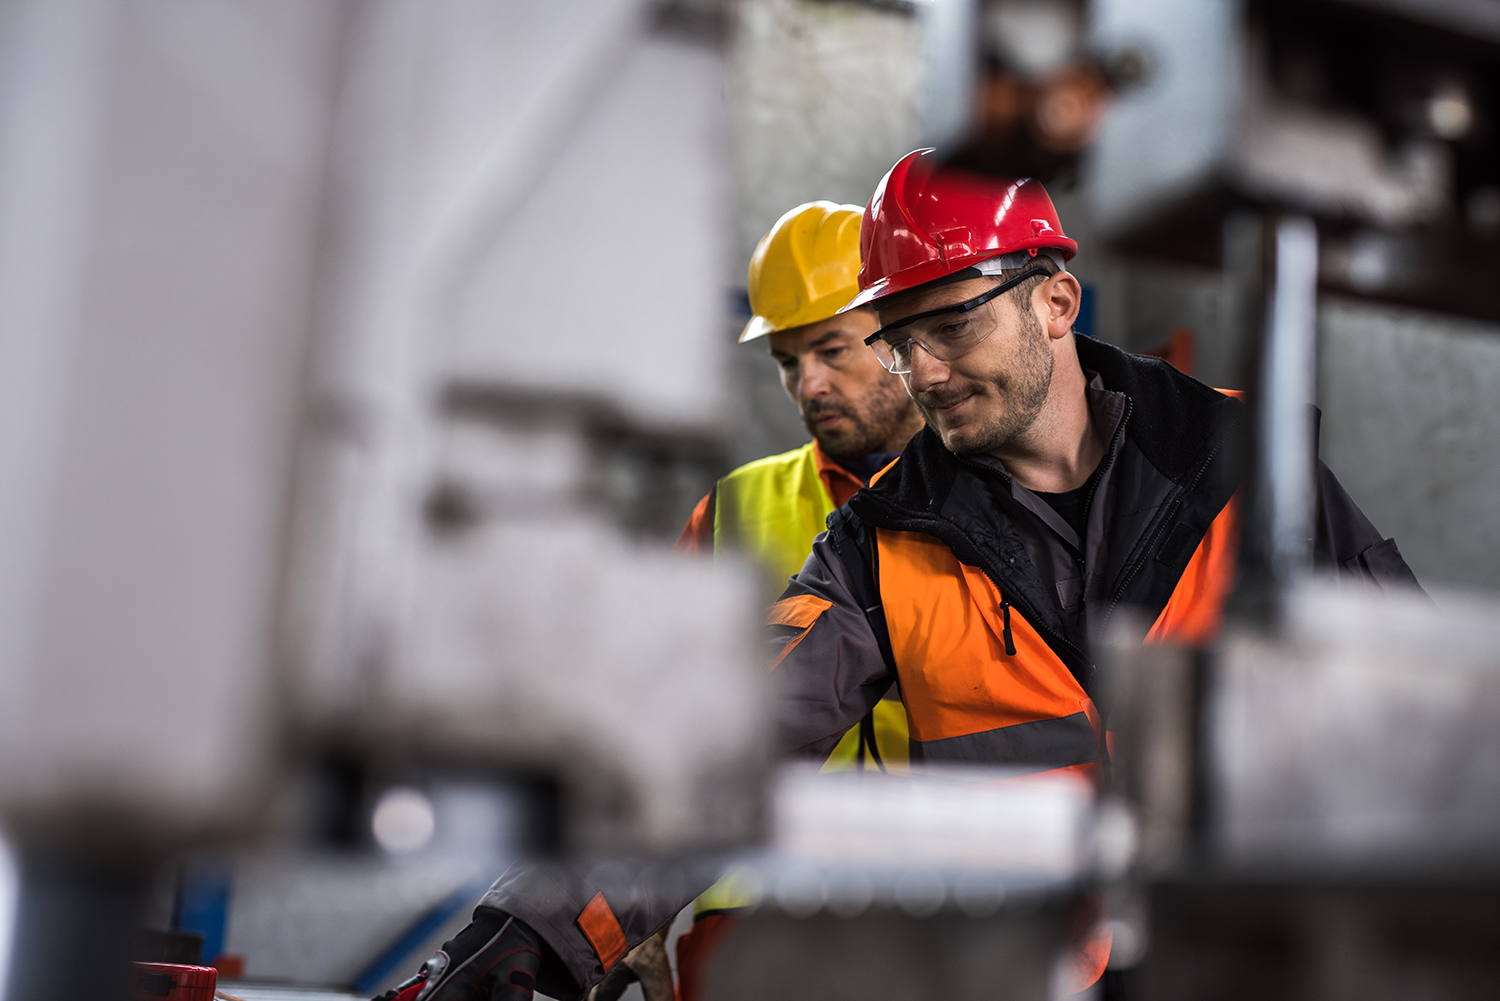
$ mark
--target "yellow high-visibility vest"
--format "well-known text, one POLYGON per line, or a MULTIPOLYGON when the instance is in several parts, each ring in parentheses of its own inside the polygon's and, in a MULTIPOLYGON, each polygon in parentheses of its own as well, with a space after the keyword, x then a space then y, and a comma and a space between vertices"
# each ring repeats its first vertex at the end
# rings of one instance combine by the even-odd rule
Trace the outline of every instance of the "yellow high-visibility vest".
POLYGON ((716 484, 713 535, 715 555, 731 551, 745 553, 766 571, 772 591, 767 604, 775 600, 785 588, 788 579, 802 569, 816 536, 825 530, 827 518, 836 508, 819 471, 813 442, 799 448, 748 463, 725 476, 716 484))

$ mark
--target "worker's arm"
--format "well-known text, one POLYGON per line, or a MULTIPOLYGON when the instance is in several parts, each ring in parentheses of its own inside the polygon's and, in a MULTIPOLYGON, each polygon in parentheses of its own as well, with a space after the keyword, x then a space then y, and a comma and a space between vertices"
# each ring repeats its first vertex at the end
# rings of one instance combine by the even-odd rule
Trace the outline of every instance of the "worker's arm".
POLYGON ((619 981, 622 966, 629 965, 647 989, 647 998, 670 996, 670 976, 647 979, 642 973, 646 950, 635 951, 669 923, 681 909, 722 874, 723 864, 708 858, 678 858, 670 866, 618 863, 601 865, 520 863, 513 866, 482 896, 471 923, 427 961, 415 976, 376 1001, 530 1001, 534 990, 556 998, 574 998, 613 971, 619 981))
MULTIPOLYGON (((867 538, 848 539, 850 527, 859 532, 858 522, 833 518, 833 531, 817 536, 807 561, 769 613, 768 620, 772 650, 772 675, 777 695, 779 736, 784 749, 823 759, 851 726, 856 725, 884 695, 893 681, 873 631, 851 584, 850 571, 841 558, 832 532, 847 533, 844 542, 868 547, 867 538)), ((873 591, 873 583, 863 589, 873 591)))
POLYGON ((1314 562, 1317 567, 1376 584, 1384 589, 1422 589, 1415 575, 1404 561, 1393 538, 1385 538, 1358 507, 1328 467, 1320 461, 1317 470, 1317 504, 1314 543, 1314 562))
POLYGON ((532 930, 509 915, 481 906, 476 909, 472 921, 425 962, 417 974, 372 1001, 531 1001, 543 963, 546 947, 532 930))
POLYGON ((599 982, 627 953, 652 936, 723 873, 723 864, 712 858, 676 858, 670 866, 617 863, 591 866, 564 864, 517 863, 490 887, 480 902, 480 908, 516 917, 545 944, 537 977, 537 989, 552 997, 567 998, 599 982))

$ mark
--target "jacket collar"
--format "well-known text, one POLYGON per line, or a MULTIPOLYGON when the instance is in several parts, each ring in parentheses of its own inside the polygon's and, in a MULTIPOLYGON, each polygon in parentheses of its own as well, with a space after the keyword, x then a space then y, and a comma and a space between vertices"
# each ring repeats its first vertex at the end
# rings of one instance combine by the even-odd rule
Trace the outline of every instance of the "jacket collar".
POLYGON ((824 485, 835 508, 843 506, 851 496, 865 485, 864 481, 846 469, 824 451, 815 438, 811 444, 816 470, 824 485))

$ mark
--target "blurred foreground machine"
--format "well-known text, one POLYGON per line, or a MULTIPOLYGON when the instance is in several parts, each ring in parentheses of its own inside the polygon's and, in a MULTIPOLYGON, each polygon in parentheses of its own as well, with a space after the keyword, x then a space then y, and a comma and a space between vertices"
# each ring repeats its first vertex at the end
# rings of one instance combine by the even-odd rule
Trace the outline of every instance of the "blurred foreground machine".
POLYGON ((1115 652, 1119 682, 1115 711, 1126 789, 1140 810, 1142 897, 1122 896, 1122 914, 1145 905, 1138 990, 1146 998, 1468 999, 1491 996, 1500 973, 1500 636, 1500 616, 1492 604, 1446 597, 1441 611, 1419 598, 1374 594, 1308 581, 1283 593, 1284 616, 1275 630, 1231 628, 1210 656, 1123 643, 1115 652))
POLYGON ((99 1001, 124 991, 124 947, 146 877, 170 852, 264 832, 294 788, 314 787, 324 833, 353 839, 383 783, 457 771, 482 777, 513 798, 541 842, 612 851, 682 849, 743 840, 759 830, 765 711, 751 645, 756 590, 750 577, 673 557, 660 513, 717 463, 721 404, 722 56, 711 26, 635 0, 533 4, 412 0, 216 3, 20 0, 0 6, 0 808, 19 861, 21 899, 6 999, 99 1001))
MULTIPOLYGON (((510 789, 549 842, 612 850, 685 849, 744 840, 759 830, 764 708, 750 656, 754 581, 679 561, 648 541, 664 484, 715 460, 720 211, 719 53, 684 10, 619 0, 520 5, 471 0, 183 4, 157 0, 18 0, 0 8, 0 809, 21 861, 20 918, 6 999, 93 1001, 123 992, 124 936, 149 867, 179 847, 254 833, 297 774, 323 782, 327 832, 347 837, 384 782, 469 771, 510 789)), ((1082 173, 1103 227, 1119 247, 1224 264, 1234 326, 1256 345, 1254 466, 1242 621, 1210 655, 1132 650, 1117 671, 1126 785, 1142 819, 1141 896, 1118 888, 1117 963, 1139 960, 1142 997, 1473 997, 1493 982, 1499 795, 1496 611, 1321 591, 1305 573, 1317 283, 1493 319, 1500 314, 1493 264, 1500 221, 1493 6, 1480 2, 1261 3, 956 1, 933 5, 934 40, 958 44, 939 93, 983 96, 974 115, 932 116, 962 163, 999 172, 1082 173)), ((916 788, 869 781, 849 794, 783 789, 781 852, 759 868, 766 904, 724 953, 718 990, 729 996, 1045 997, 1066 987, 1054 962, 1119 863, 1119 818, 1063 787, 954 800, 953 789, 985 778, 934 775, 916 788), (818 972, 793 984, 762 977, 770 953, 818 972)))
POLYGON ((717 1001, 754 1001, 770 997, 799 1001, 885 997, 912 999, 983 998, 1013 1001, 1048 998, 1069 992, 1069 945, 1095 923, 1099 900, 1092 892, 1101 873, 1119 870, 1117 827, 1096 816, 1094 789, 1071 775, 1039 777, 1004 769, 948 766, 899 775, 868 771, 818 775, 814 766, 785 771, 776 785, 774 847, 737 870, 741 889, 757 902, 709 964, 704 996, 717 1001))

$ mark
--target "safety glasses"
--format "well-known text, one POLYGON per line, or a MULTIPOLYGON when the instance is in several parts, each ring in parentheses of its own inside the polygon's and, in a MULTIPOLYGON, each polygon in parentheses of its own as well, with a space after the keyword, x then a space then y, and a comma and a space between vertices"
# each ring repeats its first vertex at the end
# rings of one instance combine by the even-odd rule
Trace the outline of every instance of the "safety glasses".
POLYGON ((1052 273, 1042 268, 1031 268, 974 298, 949 306, 916 314, 881 328, 865 339, 864 343, 872 348, 883 366, 894 374, 910 374, 913 346, 919 346, 932 357, 943 362, 955 362, 996 330, 998 318, 994 309, 982 310, 982 306, 1029 278, 1036 276, 1048 276, 1052 273))

